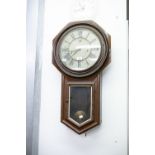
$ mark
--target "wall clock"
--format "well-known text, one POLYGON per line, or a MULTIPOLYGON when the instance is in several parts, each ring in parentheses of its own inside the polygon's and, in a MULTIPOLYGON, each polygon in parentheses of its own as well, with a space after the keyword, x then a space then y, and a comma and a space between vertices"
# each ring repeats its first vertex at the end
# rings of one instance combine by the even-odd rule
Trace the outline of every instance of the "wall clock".
POLYGON ((92 21, 79 21, 77 22, 72 22, 66 25, 53 40, 53 52, 52 59, 53 63, 56 67, 62 74, 62 81, 61 104, 61 122, 69 127, 79 134, 80 134, 100 124, 100 74, 103 69, 110 63, 110 52, 111 46, 110 35, 103 30, 99 25, 92 21))

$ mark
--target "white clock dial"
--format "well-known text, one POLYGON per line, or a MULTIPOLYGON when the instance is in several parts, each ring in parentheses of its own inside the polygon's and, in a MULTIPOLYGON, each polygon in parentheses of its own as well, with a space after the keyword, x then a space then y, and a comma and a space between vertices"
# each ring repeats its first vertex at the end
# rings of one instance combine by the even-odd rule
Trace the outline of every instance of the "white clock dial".
POLYGON ((87 28, 82 28, 82 27, 80 28, 75 28, 70 31, 67 33, 66 33, 61 42, 60 49, 60 59, 64 65, 68 68, 72 70, 79 71, 85 70, 93 66, 98 60, 101 53, 101 45, 100 40, 96 34, 96 33, 91 30, 87 28))

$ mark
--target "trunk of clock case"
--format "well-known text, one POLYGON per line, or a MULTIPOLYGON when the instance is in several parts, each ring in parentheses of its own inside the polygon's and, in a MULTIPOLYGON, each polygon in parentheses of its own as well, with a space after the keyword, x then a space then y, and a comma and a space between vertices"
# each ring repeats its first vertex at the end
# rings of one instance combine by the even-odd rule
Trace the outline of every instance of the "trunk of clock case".
POLYGON ((87 77, 81 79, 77 78, 73 78, 62 74, 62 79, 61 104, 61 122, 68 126, 73 130, 79 134, 80 134, 86 131, 91 128, 100 124, 100 74, 97 74, 87 77), (88 85, 92 86, 92 113, 91 111, 92 116, 91 120, 90 120, 83 125, 81 126, 76 125, 76 123, 75 123, 69 119, 69 87, 73 85, 77 85, 84 86, 88 85))

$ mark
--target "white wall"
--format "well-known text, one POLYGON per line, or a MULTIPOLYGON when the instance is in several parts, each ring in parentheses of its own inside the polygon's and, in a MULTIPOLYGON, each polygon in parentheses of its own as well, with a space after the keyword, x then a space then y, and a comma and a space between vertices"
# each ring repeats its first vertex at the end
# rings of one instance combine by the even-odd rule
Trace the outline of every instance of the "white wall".
POLYGON ((39 145, 39 155, 79 155, 127 155, 127 124, 128 98, 127 94, 128 72, 128 61, 127 38, 126 4, 125 0, 83 0, 82 3, 88 1, 89 3, 84 11, 79 11, 76 0, 54 0, 56 1, 46 0, 45 3, 44 28, 43 47, 43 59, 42 78, 40 122, 39 145), (87 19, 87 17, 95 21, 111 35, 112 43, 112 63, 103 71, 102 78, 102 117, 102 121, 101 125, 87 132, 87 136, 77 134, 60 122, 60 111, 61 79, 61 74, 51 63, 52 40, 55 36, 68 22, 80 19, 87 19))

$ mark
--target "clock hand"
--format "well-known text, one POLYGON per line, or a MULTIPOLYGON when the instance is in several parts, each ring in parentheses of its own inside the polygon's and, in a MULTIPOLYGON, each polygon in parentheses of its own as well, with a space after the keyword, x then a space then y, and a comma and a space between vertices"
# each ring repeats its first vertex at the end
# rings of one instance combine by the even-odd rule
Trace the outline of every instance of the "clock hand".
POLYGON ((74 54, 70 55, 73 56, 82 49, 77 49, 70 52, 74 54))

